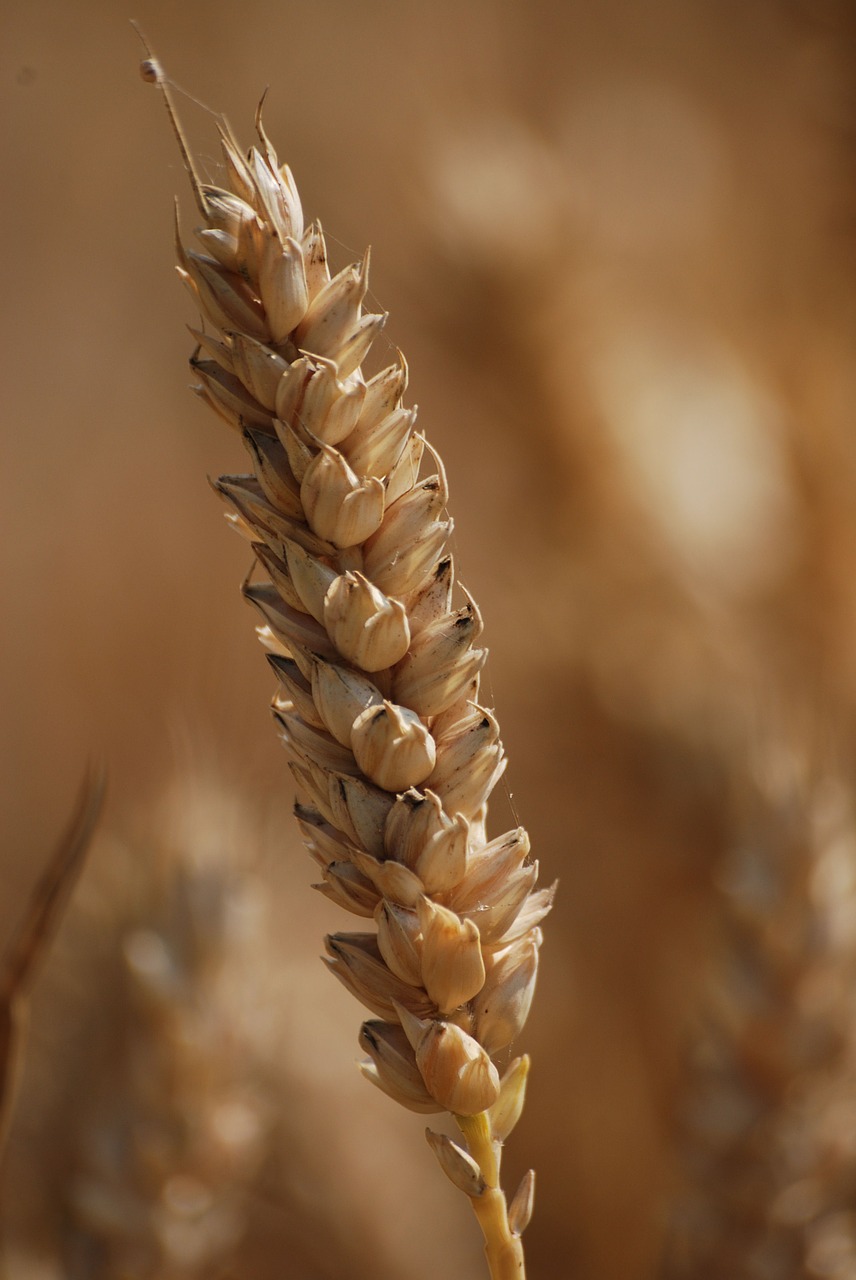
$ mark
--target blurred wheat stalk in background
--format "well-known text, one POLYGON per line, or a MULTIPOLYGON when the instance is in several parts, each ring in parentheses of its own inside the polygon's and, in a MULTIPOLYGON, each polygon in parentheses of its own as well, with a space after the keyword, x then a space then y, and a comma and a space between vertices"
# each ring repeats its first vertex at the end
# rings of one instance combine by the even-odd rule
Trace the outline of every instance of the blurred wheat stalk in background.
POLYGON ((719 874, 722 897, 721 934, 710 996, 692 1047, 693 1066, 683 1107, 684 1188, 674 1207, 665 1276, 690 1278, 819 1276, 847 1280, 856 1272, 856 1123, 856 994, 856 837, 852 786, 803 756, 804 744, 779 741, 758 749, 754 773, 735 782, 733 838, 719 874))
POLYGON ((3 1154, 15 1099, 16 1088, 23 1066, 29 993, 39 965, 44 959, 83 864, 102 803, 104 784, 103 776, 92 776, 82 788, 76 809, 63 836, 33 892, 22 919, 0 966, 0 1161, 3 1154))
POLYGON ((245 1237, 271 1145, 276 1113, 270 1095, 271 1023, 258 1001, 267 960, 267 928, 260 882, 239 852, 248 818, 221 790, 175 786, 163 819, 164 832, 136 852, 136 867, 123 850, 116 856, 137 892, 125 906, 102 904, 99 924, 113 942, 119 1016, 111 1051, 94 1057, 90 1089, 77 1115, 66 1186, 66 1226, 60 1240, 62 1272, 69 1277, 166 1276, 194 1280, 227 1274, 245 1237))

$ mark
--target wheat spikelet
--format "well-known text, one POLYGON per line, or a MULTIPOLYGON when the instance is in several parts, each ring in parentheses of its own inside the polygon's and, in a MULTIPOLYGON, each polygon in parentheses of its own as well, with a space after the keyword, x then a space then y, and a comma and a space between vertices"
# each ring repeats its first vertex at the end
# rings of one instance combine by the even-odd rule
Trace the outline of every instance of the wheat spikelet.
MULTIPOLYGON (((531 1004, 542 937, 539 924, 550 908, 553 890, 535 890, 538 870, 522 828, 489 841, 486 830, 487 800, 506 766, 497 721, 478 701, 482 621, 472 598, 455 608, 446 479, 441 460, 414 427, 416 412, 402 405, 407 373, 402 361, 366 380, 360 367, 387 317, 364 312, 369 257, 331 277, 320 225, 305 225, 294 180, 265 135, 260 108, 255 120, 260 144, 244 156, 227 128, 220 130, 226 176, 222 188, 201 183, 179 132, 203 225, 196 231, 203 253, 177 242, 179 273, 212 330, 200 329, 193 361, 200 397, 241 434, 254 470, 217 481, 234 525, 250 542, 266 581, 245 583, 244 594, 263 616, 259 633, 281 687, 273 709, 301 795, 296 815, 321 874, 320 892, 377 929, 335 933, 327 938, 328 965, 337 978, 375 1015, 361 1029, 365 1077, 404 1106, 422 1113, 454 1114, 465 1143, 428 1131, 429 1141, 449 1179, 468 1195, 482 1227, 493 1280, 524 1275, 521 1235, 532 1213, 533 1174, 526 1175, 509 1208, 499 1184, 500 1150, 521 1111, 529 1059, 514 1059, 501 1079, 493 1058, 518 1036, 531 1004), (420 480, 423 456, 436 468, 420 480)), ((155 61, 143 63, 143 78, 159 83, 174 121, 169 89, 155 61)))

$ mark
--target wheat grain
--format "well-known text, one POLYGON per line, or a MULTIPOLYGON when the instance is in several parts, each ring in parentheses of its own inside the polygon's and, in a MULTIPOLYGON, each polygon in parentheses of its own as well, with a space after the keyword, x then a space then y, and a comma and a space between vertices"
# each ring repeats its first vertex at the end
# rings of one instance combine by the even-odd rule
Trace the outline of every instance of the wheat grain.
MULTIPOLYGON (((376 922, 376 932, 335 933, 326 939, 329 970, 378 1017, 362 1025, 365 1077, 412 1111, 453 1113, 463 1134, 464 1147, 428 1130, 429 1140, 450 1180, 468 1195, 481 1225, 493 1280, 524 1276, 521 1234, 532 1212, 533 1178, 528 1174, 509 1211, 498 1181, 501 1145, 520 1113, 529 1060, 516 1059, 501 1078, 492 1057, 515 1040, 528 1014, 537 973, 541 921, 551 907, 552 890, 535 890, 537 873, 523 829, 487 840, 487 801, 506 764, 497 721, 477 700, 485 650, 474 647, 483 625, 472 599, 455 608, 446 479, 441 460, 414 428, 415 412, 400 403, 407 379, 403 361, 366 380, 360 367, 387 317, 364 313, 369 257, 331 277, 320 225, 306 226, 290 169, 280 166, 258 109, 258 146, 243 155, 227 127, 220 130, 226 178, 222 187, 201 183, 176 125, 203 225, 196 232, 205 252, 191 250, 177 237, 179 274, 215 334, 197 332, 198 394, 240 433, 253 462, 252 474, 220 478, 217 487, 231 508, 231 521, 248 539, 269 581, 245 585, 244 593, 263 616, 259 633, 281 685, 273 710, 302 799, 296 813, 310 852, 321 868, 320 891, 357 916, 376 922), (437 470, 420 480, 422 457, 431 457, 437 470)), ((153 59, 143 64, 143 77, 159 84, 175 125, 168 86, 153 59)))

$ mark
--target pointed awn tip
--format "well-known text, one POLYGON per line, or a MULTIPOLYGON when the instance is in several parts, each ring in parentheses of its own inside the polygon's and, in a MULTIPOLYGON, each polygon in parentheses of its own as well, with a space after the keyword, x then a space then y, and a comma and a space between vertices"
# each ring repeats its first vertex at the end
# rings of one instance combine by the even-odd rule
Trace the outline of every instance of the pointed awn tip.
POLYGON ((157 85, 161 93, 170 121, 172 129, 180 150, 184 164, 190 180, 195 202, 204 219, 208 217, 200 179, 173 101, 168 78, 145 36, 137 23, 132 20, 131 24, 143 45, 147 55, 140 63, 140 75, 144 82, 157 85))

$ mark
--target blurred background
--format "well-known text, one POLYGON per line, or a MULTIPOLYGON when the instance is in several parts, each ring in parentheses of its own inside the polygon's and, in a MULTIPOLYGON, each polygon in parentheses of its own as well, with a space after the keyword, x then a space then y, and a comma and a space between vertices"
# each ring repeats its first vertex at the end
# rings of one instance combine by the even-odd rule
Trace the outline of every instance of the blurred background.
POLYGON ((506 1153, 509 1188, 531 1163, 540 1181, 526 1252, 532 1279, 645 1280, 659 1275, 852 1276, 853 1142, 837 1139, 835 1202, 793 1194, 781 1209, 782 1150, 766 1137, 811 1071, 834 1083, 838 1117, 852 1099, 851 998, 842 982, 856 948, 853 914, 828 918, 853 892, 852 761, 856 699, 856 294, 856 19, 847 0, 660 0, 644 5, 547 0, 317 0, 295 5, 31 0, 0 13, 3 172, 2 471, 4 478, 0 943, 8 937, 67 817, 87 761, 107 763, 110 795, 93 854, 37 992, 3 1195, 7 1276, 280 1277, 483 1275, 477 1231, 462 1197, 438 1175, 418 1118, 375 1096, 353 1068, 360 1011, 318 964, 322 935, 344 923, 309 887, 314 872, 291 821, 291 784, 269 720, 270 678, 237 590, 249 564, 205 478, 246 468, 239 443, 188 393, 191 307, 172 270, 173 195, 193 227, 185 174, 158 95, 140 81, 136 18, 185 97, 178 104, 204 173, 217 179, 216 110, 249 142, 256 103, 267 85, 266 127, 341 268, 372 244, 372 307, 392 313, 383 340, 406 353, 420 424, 448 467, 458 576, 480 602, 491 656, 482 697, 496 709, 512 764, 492 804, 493 835, 521 821, 559 898, 547 926, 538 997, 522 1045, 535 1058, 529 1102, 506 1153), (721 1152, 764 1165, 743 1198, 759 1240, 786 1230, 794 1250, 702 1264, 734 1222, 679 1216, 688 1188, 715 1200, 721 1152), (703 1060, 755 1099, 712 1130, 687 1123, 699 1094, 698 1046, 713 1024, 720 1049, 703 1060), (188 1155, 182 1117, 200 1107, 219 1138, 188 1155), (807 1010, 826 1028, 809 1063, 789 1033, 807 1010), (745 966, 734 976, 736 910, 745 966))

